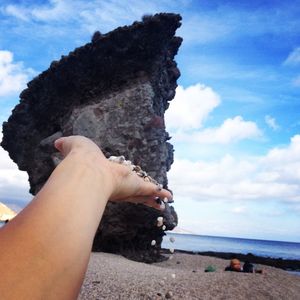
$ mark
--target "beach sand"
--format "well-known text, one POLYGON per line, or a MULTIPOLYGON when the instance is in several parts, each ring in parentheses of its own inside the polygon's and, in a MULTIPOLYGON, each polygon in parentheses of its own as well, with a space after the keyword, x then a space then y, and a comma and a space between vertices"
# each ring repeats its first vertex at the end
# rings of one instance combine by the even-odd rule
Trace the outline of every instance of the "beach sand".
POLYGON ((280 269, 266 266, 257 266, 264 269, 264 274, 253 274, 230 272, 225 272, 224 268, 229 264, 228 260, 203 256, 178 253, 173 254, 173 259, 163 262, 150 265, 131 261, 121 256, 104 253, 92 253, 87 273, 81 291, 79 298, 80 300, 87 299, 91 300, 96 299, 168 299, 169 295, 173 299, 232 299, 236 300, 241 299, 276 299, 293 300, 300 299, 300 276, 292 275, 280 269), (204 270, 209 265, 213 265, 217 268, 216 272, 209 273, 205 273, 204 270))

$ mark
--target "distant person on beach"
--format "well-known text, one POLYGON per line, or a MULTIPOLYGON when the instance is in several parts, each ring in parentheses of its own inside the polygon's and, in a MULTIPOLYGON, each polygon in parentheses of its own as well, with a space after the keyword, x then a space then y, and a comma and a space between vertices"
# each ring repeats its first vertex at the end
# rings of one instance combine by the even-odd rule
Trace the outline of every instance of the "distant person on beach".
POLYGON ((231 259, 230 266, 227 266, 225 269, 225 271, 230 271, 241 272, 242 270, 240 261, 237 259, 231 259))
POLYGON ((257 273, 264 274, 263 269, 256 269, 254 265, 248 261, 245 262, 242 268, 241 265, 241 261, 235 258, 230 260, 230 265, 225 268, 225 271, 241 272, 248 273, 257 273))
POLYGON ((160 188, 153 183, 145 181, 128 167, 108 161, 96 144, 86 138, 78 136, 59 138, 55 143, 55 147, 62 153, 64 159, 55 169, 44 186, 27 207, 5 226, 0 229, 0 267, 4 271, 0 273, 0 299, 75 299, 78 295, 86 272, 94 236, 108 200, 113 201, 130 201, 136 203, 141 203, 158 209, 162 207, 154 200, 158 197, 171 199, 172 197, 169 191, 160 188))

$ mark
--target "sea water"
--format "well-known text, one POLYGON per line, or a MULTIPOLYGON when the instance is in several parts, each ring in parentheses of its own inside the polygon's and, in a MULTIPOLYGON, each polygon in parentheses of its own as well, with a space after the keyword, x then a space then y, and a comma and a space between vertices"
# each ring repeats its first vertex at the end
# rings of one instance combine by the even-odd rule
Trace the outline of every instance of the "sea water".
MULTIPOLYGON (((171 248, 195 252, 204 252, 208 251, 219 252, 228 252, 246 254, 251 253, 258 256, 275 258, 292 259, 300 260, 300 243, 292 242, 275 241, 239 238, 210 236, 186 234, 179 234, 167 232, 163 239, 162 247, 167 249, 171 248), (174 237, 176 243, 171 243, 169 239, 170 237, 174 237)), ((0 222, 0 228, 5 224, 0 222)))
POLYGON ((212 251, 215 252, 228 252, 246 254, 251 253, 258 256, 275 258, 292 259, 300 260, 300 243, 276 241, 262 240, 238 238, 209 236, 185 234, 175 234, 177 233, 165 232, 168 234, 163 238, 162 248, 172 248, 189 251, 198 252, 212 251), (168 240, 171 236, 175 238, 175 243, 172 243, 168 240))

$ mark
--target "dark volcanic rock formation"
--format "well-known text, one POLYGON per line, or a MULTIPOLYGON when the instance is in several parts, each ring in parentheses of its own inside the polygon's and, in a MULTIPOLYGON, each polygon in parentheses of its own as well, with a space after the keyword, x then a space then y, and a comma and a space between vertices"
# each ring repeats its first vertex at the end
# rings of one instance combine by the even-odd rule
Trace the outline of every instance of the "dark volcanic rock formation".
MULTIPOLYGON (((175 94, 176 80, 181 75, 174 60, 182 39, 173 35, 180 24, 181 16, 173 14, 159 14, 143 18, 143 22, 136 22, 131 26, 122 27, 103 35, 98 32, 93 35, 92 42, 71 52, 57 61, 51 63, 50 68, 28 83, 28 87, 20 95, 20 102, 15 108, 8 121, 3 124, 3 136, 2 147, 9 152, 10 157, 18 164, 20 170, 25 170, 29 173, 30 192, 36 194, 43 185, 54 168, 59 156, 53 146, 53 142, 58 136, 83 135, 90 138, 102 149, 106 156, 113 155, 123 155, 134 163, 139 165, 167 189, 167 173, 173 161, 173 146, 167 142, 169 135, 165 130, 164 113, 175 94)), ((136 259, 145 261, 155 259, 163 236, 163 231, 155 226, 156 218, 161 214, 153 209, 137 205, 109 203, 94 242, 94 250, 102 250, 121 253, 136 259), (156 239, 158 247, 150 247, 151 239, 156 239)), ((164 213, 166 229, 172 230, 177 223, 177 217, 173 208, 168 206, 164 213)))

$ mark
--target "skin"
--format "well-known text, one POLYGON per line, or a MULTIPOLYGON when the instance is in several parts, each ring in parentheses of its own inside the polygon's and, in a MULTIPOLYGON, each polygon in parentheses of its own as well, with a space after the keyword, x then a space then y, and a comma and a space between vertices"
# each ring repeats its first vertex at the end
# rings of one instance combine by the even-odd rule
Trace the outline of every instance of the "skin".
POLYGON ((21 212, 10 222, 0 230, 0 243, 1 247, 0 258, 0 294, 2 299, 76 299, 83 281, 90 255, 93 239, 108 200, 113 201, 127 201, 144 204, 158 209, 162 209, 155 201, 155 197, 172 199, 171 193, 166 190, 159 191, 156 185, 146 182, 127 167, 110 162, 105 158, 98 146, 88 139, 80 136, 74 136, 58 139, 55 143, 55 147, 63 154, 64 159, 55 169, 44 186, 25 209, 21 212))

